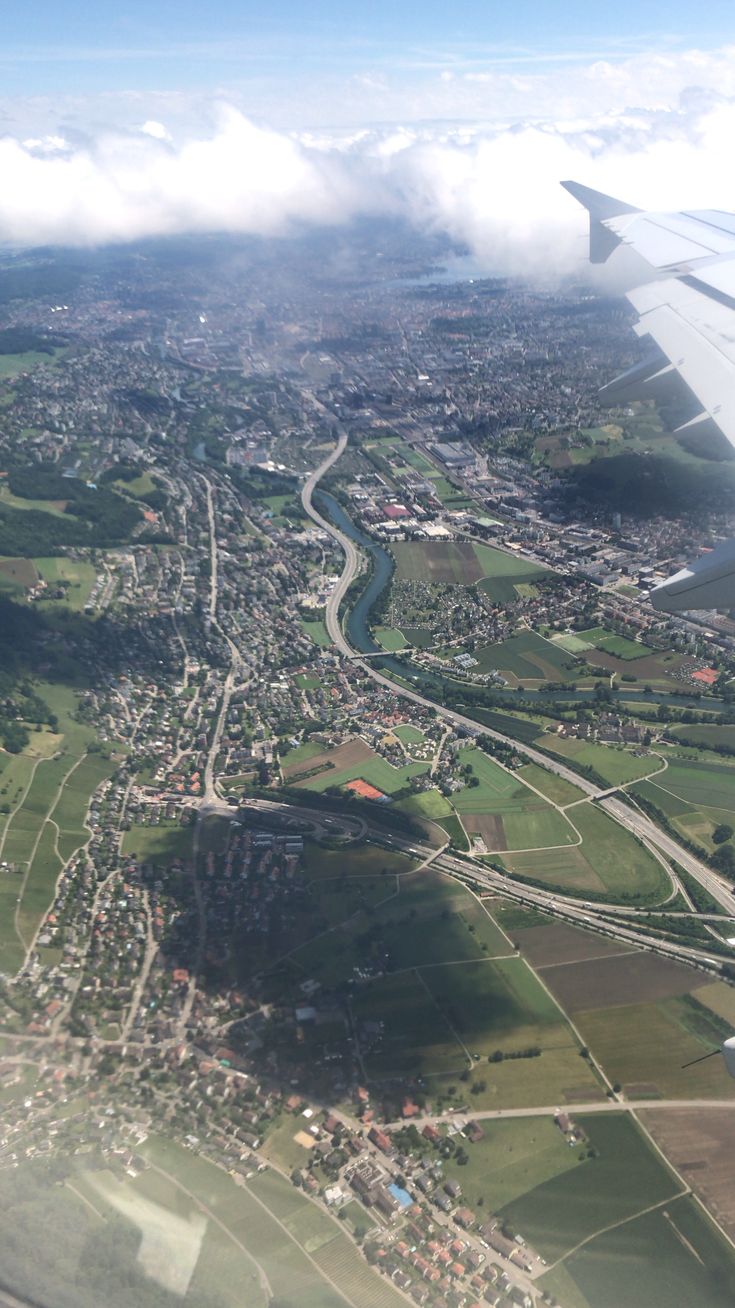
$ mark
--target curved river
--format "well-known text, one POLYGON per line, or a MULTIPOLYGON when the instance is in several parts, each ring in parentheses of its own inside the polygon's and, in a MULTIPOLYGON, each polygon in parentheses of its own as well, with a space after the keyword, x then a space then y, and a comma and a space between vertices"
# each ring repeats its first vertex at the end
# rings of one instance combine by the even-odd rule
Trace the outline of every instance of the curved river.
MULTIPOLYGON (((471 685, 425 669, 384 652, 370 632, 369 616, 374 604, 390 581, 394 568, 392 557, 385 548, 357 528, 340 503, 329 492, 317 491, 314 496, 314 503, 332 523, 370 555, 372 563, 372 573, 364 589, 348 614, 346 622, 346 634, 353 648, 363 653, 383 653, 381 664, 385 671, 425 690, 441 701, 444 693, 462 691, 466 694, 471 685)), ((492 688, 493 700, 500 706, 513 707, 521 697, 527 700, 553 700, 560 703, 594 700, 594 690, 554 691, 524 689, 521 696, 515 691, 492 688)), ((620 685, 621 698, 630 703, 653 705, 674 701, 679 707, 702 707, 701 700, 684 695, 637 691, 620 685)), ((720 702, 707 700, 708 706, 720 702)))

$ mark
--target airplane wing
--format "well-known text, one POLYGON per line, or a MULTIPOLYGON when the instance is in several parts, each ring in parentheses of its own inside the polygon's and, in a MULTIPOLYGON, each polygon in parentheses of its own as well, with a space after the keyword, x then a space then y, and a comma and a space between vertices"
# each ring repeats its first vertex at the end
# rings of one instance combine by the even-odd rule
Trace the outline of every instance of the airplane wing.
MULTIPOLYGON (((636 332, 653 340, 653 355, 604 387, 600 394, 612 403, 677 394, 691 399, 694 416, 676 430, 694 433, 721 432, 735 447, 735 215, 715 210, 668 213, 646 212, 570 180, 561 184, 588 210, 590 217, 590 259, 603 263, 620 243, 631 246, 660 276, 627 294, 639 316, 636 332)), ((655 607, 665 611, 735 607, 735 541, 721 545, 654 589, 650 597, 655 607)))

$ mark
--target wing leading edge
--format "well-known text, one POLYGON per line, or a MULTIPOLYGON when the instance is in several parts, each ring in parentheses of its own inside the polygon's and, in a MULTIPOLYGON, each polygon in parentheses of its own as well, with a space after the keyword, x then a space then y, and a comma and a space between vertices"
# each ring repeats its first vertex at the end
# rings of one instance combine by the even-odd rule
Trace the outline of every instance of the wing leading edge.
MULTIPOLYGON (((588 211, 590 218, 590 259, 603 263, 620 243, 631 247, 662 277, 627 294, 638 314, 637 335, 650 337, 656 347, 652 357, 609 383, 600 393, 611 402, 679 395, 693 401, 694 416, 677 430, 701 433, 720 431, 735 448, 735 215, 714 210, 667 213, 644 212, 624 202, 571 181, 561 183, 588 211)), ((733 540, 704 556, 654 589, 650 597, 655 608, 665 611, 735 607, 735 544, 733 540)))

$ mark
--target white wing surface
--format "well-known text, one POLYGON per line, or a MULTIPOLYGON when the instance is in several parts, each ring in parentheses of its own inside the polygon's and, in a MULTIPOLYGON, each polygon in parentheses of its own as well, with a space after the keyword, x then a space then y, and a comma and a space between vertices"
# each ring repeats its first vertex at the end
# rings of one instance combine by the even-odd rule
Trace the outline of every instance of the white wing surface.
MULTIPOLYGON (((637 334, 650 337, 657 347, 653 356, 605 386, 602 393, 611 403, 636 398, 657 398, 673 393, 687 394, 695 400, 695 416, 678 431, 720 431, 735 447, 735 215, 714 210, 657 213, 645 212, 574 182, 561 183, 590 213, 590 257, 593 262, 604 262, 620 243, 631 247, 660 275, 657 279, 627 294, 638 314, 637 334)), ((730 542, 702 558, 651 592, 654 607, 671 611, 708 607, 735 607, 735 542, 730 542)))

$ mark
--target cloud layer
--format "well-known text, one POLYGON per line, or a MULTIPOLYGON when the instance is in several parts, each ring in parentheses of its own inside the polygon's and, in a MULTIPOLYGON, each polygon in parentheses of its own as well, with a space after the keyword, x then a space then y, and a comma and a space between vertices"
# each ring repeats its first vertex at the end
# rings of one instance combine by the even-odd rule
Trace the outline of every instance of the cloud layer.
POLYGON ((84 138, 60 134, 22 139, 9 135, 0 138, 0 241, 20 245, 105 243, 184 232, 236 232, 277 237, 306 226, 341 225, 363 215, 401 215, 420 228, 444 231, 466 244, 489 267, 534 272, 543 266, 564 273, 582 265, 584 218, 557 183, 569 176, 648 208, 735 207, 731 157, 735 128, 735 100, 710 91, 690 89, 671 107, 629 109, 570 120, 456 125, 430 124, 316 133, 278 131, 253 123, 232 105, 220 104, 208 131, 181 136, 156 118, 127 129, 105 129, 84 138))

